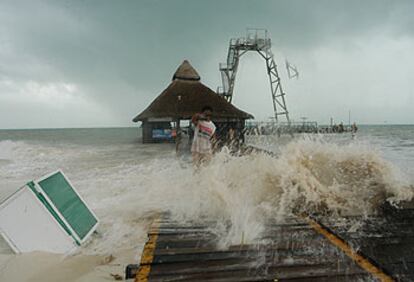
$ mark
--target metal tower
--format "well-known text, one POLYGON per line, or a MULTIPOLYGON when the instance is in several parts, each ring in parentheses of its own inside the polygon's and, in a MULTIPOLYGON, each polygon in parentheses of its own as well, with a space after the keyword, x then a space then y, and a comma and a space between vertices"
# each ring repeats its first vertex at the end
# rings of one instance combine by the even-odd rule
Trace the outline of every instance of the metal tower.
POLYGON ((281 80, 278 73, 277 68, 271 48, 271 40, 266 29, 247 29, 246 37, 234 38, 230 40, 227 59, 227 63, 220 63, 219 67, 221 74, 223 86, 217 88, 217 93, 223 96, 227 101, 231 102, 232 100, 237 70, 240 58, 242 55, 249 51, 256 51, 265 59, 266 63, 267 71, 269 78, 271 92, 273 103, 275 121, 278 122, 279 116, 285 115, 288 124, 290 124, 289 116, 285 100, 285 94, 282 89, 281 80))

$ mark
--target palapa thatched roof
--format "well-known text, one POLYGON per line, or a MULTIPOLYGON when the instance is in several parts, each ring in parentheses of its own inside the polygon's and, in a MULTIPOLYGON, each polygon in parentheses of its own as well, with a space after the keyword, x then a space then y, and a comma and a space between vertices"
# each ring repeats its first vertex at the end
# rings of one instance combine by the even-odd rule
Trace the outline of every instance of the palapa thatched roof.
POLYGON ((172 80, 178 79, 189 80, 199 81, 200 79, 200 77, 196 70, 195 70, 187 60, 184 60, 183 62, 177 69, 173 76, 173 78, 172 80))
POLYGON ((178 68, 175 73, 171 83, 145 110, 133 119, 134 122, 142 121, 151 118, 161 118, 188 119, 197 112, 198 112, 205 106, 209 106, 213 108, 213 119, 228 118, 248 119, 253 118, 253 116, 237 108, 206 86, 200 82, 200 77, 196 71, 186 59, 178 68))

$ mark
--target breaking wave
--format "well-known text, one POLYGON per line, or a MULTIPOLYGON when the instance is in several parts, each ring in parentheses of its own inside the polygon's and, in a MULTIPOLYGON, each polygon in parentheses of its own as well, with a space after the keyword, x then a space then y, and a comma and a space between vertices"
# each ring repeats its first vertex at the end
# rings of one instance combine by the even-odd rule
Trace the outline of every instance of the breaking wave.
POLYGON ((155 189, 157 195, 152 195, 164 201, 161 210, 169 210, 176 218, 193 219, 214 219, 217 223, 216 230, 222 239, 222 245, 239 244, 242 239, 247 242, 254 242, 264 230, 266 221, 270 218, 282 220, 285 215, 304 212, 316 212, 334 215, 353 214, 367 215, 376 212, 377 208, 386 201, 396 205, 401 201, 411 200, 414 195, 414 188, 402 180, 401 176, 394 166, 380 157, 378 153, 360 145, 338 145, 317 140, 298 140, 285 145, 277 158, 264 154, 255 154, 244 156, 233 156, 224 150, 215 156, 211 163, 196 173, 182 171, 174 181, 168 181, 161 190, 155 189))
POLYGON ((220 245, 225 246, 242 242, 252 243, 259 239, 269 219, 283 219, 284 215, 303 212, 317 212, 331 215, 354 214, 366 215, 376 212, 379 206, 386 201, 397 206, 399 202, 412 200, 414 193, 412 183, 391 163, 382 158, 380 153, 360 143, 337 144, 319 139, 301 138, 280 146, 277 157, 262 153, 239 156, 232 154, 225 148, 215 156, 209 164, 195 171, 189 161, 176 158, 172 146, 164 145, 123 144, 96 148, 92 146, 54 146, 11 141, 0 141, 1 158, 10 160, 0 166, 0 176, 4 180, 0 188, 26 182, 61 167, 101 220, 99 234, 80 253, 105 254, 124 249, 141 248, 146 240, 146 232, 153 216, 160 212, 169 212, 173 219, 181 221, 189 220, 214 222, 210 228, 221 238, 220 245))

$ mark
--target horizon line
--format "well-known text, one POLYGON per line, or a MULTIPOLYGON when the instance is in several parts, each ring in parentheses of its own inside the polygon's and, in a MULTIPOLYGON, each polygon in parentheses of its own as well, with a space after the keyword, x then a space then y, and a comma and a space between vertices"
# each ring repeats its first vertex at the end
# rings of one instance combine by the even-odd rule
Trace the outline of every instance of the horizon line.
MULTIPOLYGON (((18 128, 0 128, 0 131, 13 130, 50 130, 71 129, 111 129, 132 128, 140 128, 140 126, 88 126, 84 127, 40 127, 18 128)), ((414 123, 359 123, 358 126, 396 126, 394 125, 403 126, 407 126, 414 125, 414 123)), ((331 126, 328 124, 324 124, 320 123, 322 124, 318 124, 318 126, 331 126)), ((265 122, 267 121, 262 121, 265 122)))

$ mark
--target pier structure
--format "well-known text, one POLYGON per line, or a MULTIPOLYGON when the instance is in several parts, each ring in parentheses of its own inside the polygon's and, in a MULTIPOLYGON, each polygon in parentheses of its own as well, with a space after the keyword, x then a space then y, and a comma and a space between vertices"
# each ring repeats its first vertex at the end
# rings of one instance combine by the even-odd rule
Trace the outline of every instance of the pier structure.
POLYGON ((221 237, 212 231, 213 222, 199 222, 193 221, 177 222, 167 214, 163 214, 155 220, 148 233, 148 240, 144 247, 139 264, 129 265, 126 270, 126 278, 135 278, 136 282, 153 281, 294 281, 312 282, 331 281, 379 281, 383 282, 400 281, 414 281, 414 263, 413 259, 414 237, 414 205, 410 203, 406 206, 398 208, 385 204, 379 214, 368 216, 344 216, 340 217, 312 214, 298 214, 285 216, 283 220, 267 220, 265 229, 257 242, 245 243, 241 234, 240 243, 225 248, 216 246, 221 237))
POLYGON ((290 133, 319 133, 319 128, 317 122, 311 121, 306 121, 300 122, 290 121, 290 123, 284 122, 275 123, 274 121, 263 122, 253 121, 247 121, 246 124, 245 134, 250 135, 276 135, 290 133))
POLYGON ((271 40, 268 36, 268 31, 265 29, 247 29, 246 37, 234 38, 230 40, 228 49, 227 62, 218 64, 221 74, 222 82, 222 86, 217 88, 217 93, 225 98, 227 101, 232 102, 233 94, 239 62, 242 55, 250 51, 256 52, 265 60, 267 72, 269 79, 275 122, 279 122, 279 117, 284 116, 288 124, 290 124, 289 114, 285 99, 285 94, 283 90, 280 77, 278 72, 276 63, 271 48, 271 40))

